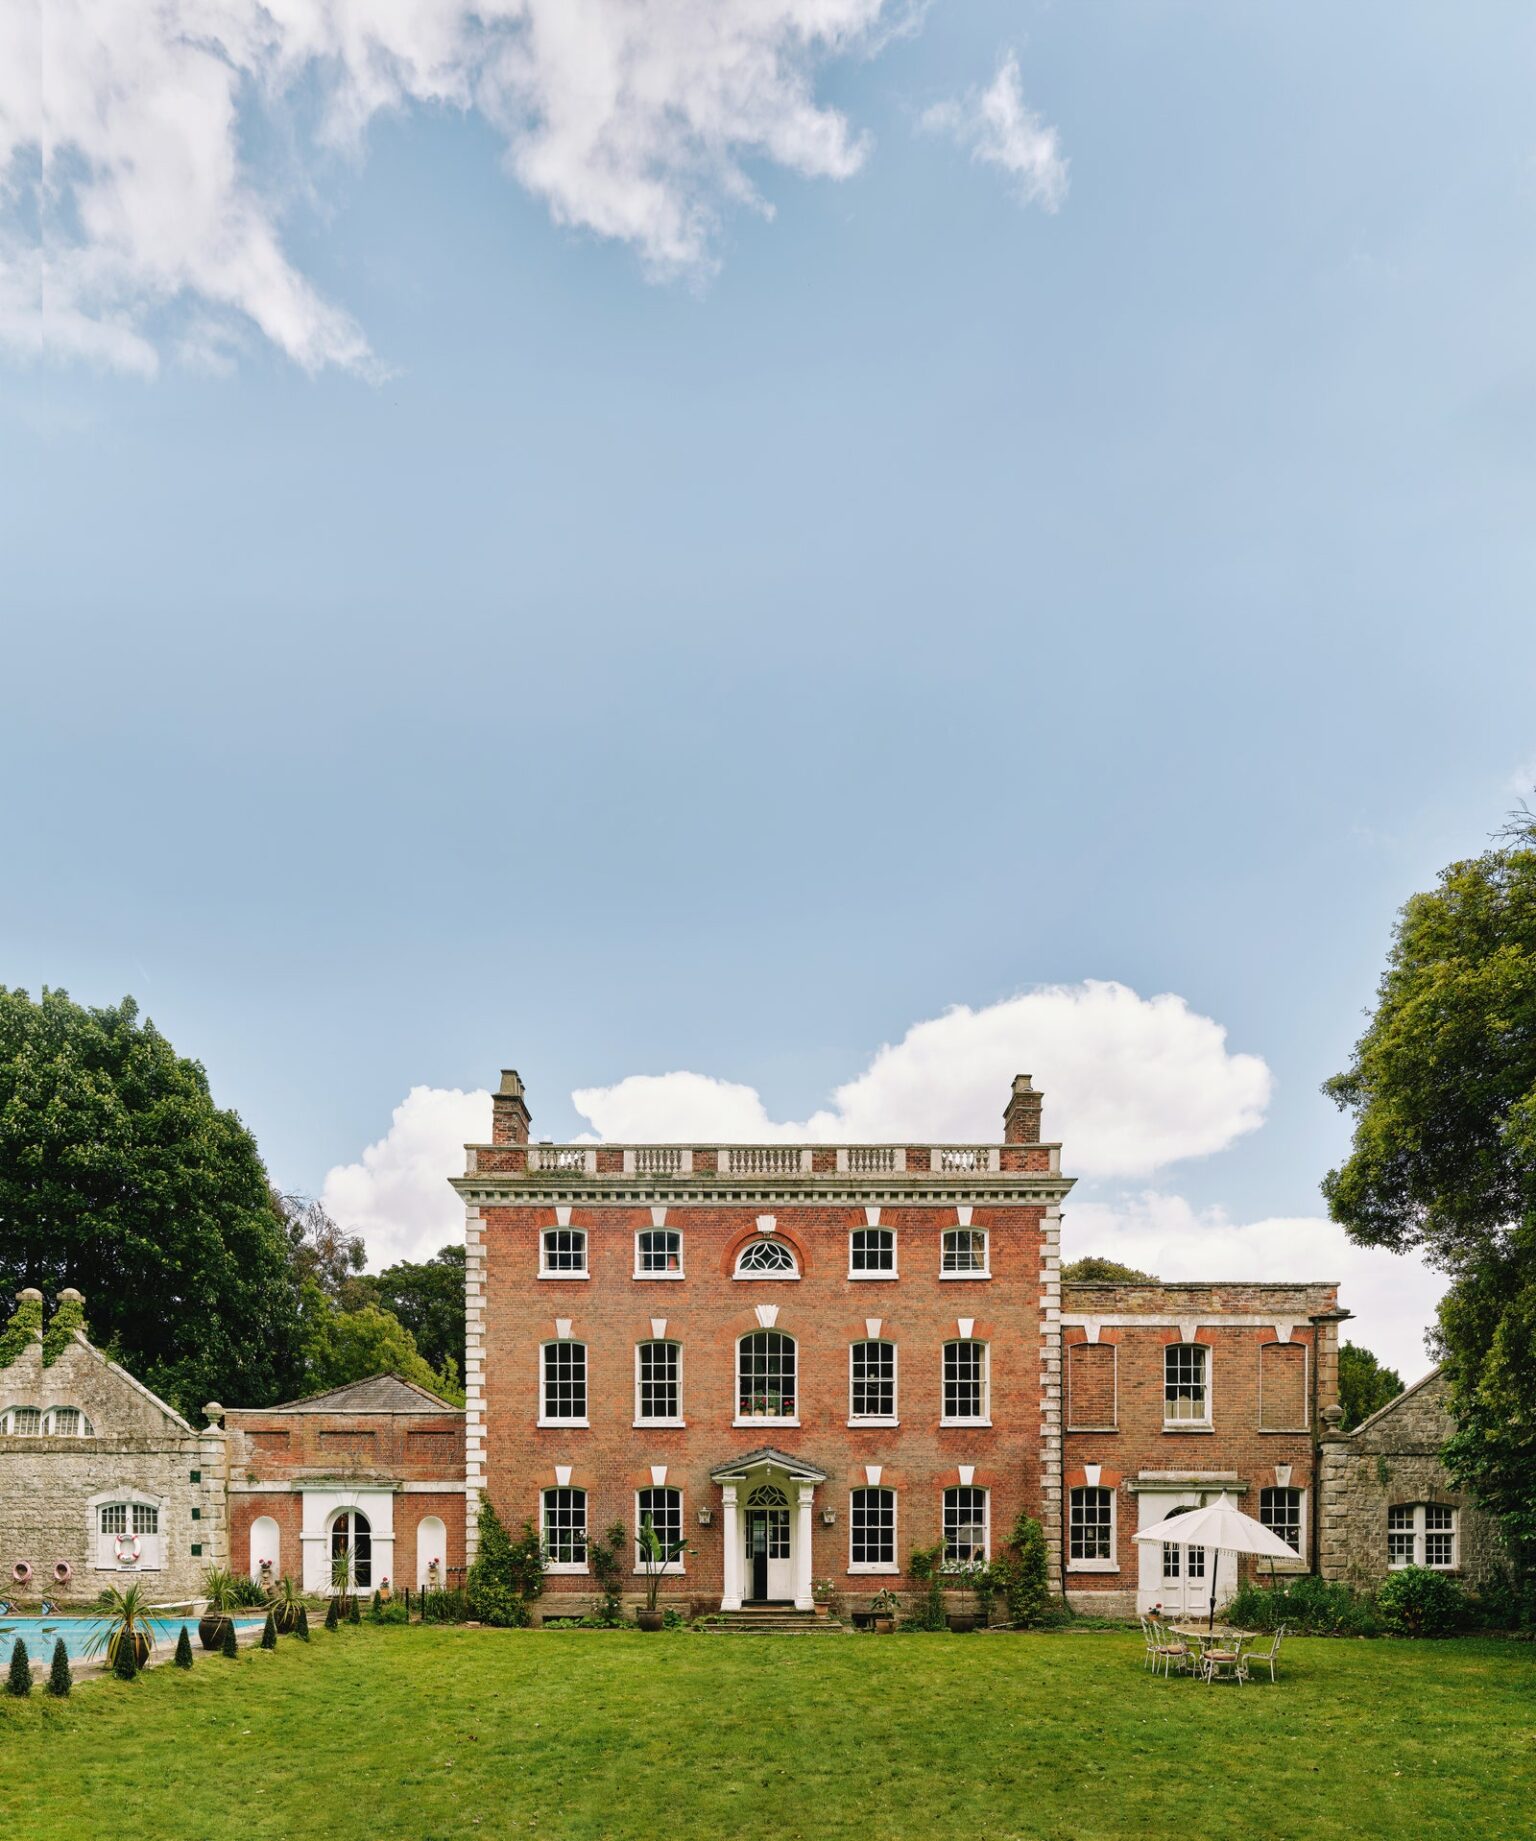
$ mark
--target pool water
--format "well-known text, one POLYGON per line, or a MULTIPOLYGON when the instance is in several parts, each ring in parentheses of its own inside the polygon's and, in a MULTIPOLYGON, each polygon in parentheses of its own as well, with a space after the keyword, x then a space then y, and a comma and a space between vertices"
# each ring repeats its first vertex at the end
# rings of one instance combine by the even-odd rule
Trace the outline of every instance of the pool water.
MULTIPOLYGON (((62 1637, 71 1659, 104 1659, 104 1653, 94 1658, 88 1657, 92 1642, 106 1626, 103 1618, 87 1615, 0 1616, 0 1668, 7 1666, 17 1637, 25 1642, 29 1659, 34 1665, 50 1663, 58 1639, 62 1637)), ((169 1653, 175 1646, 181 1626, 185 1624, 194 1643, 197 1639, 197 1618, 178 1615, 152 1618, 149 1627, 154 1638, 156 1653, 169 1653)), ((262 1626, 265 1617, 236 1615, 234 1621, 238 1632, 262 1626)))

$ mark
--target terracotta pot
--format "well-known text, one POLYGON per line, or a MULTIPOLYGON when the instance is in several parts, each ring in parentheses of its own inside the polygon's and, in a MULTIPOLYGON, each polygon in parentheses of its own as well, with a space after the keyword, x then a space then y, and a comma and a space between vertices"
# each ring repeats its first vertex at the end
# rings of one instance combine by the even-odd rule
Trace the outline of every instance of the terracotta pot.
MULTIPOLYGON (((152 1645, 146 1633, 135 1630, 133 1640, 137 1666, 142 1669, 151 1653, 152 1645)), ((122 1635, 120 1630, 109 1639, 106 1654, 106 1661, 109 1666, 114 1665, 122 1635)))
POLYGON ((948 1629, 953 1633, 960 1634, 972 1633, 975 1629, 978 1621, 975 1613, 948 1613, 947 1618, 948 1629))
POLYGON ((200 1619, 198 1626, 198 1635, 201 1646, 207 1651, 215 1651, 222 1645, 225 1626, 233 1621, 227 1614, 209 1612, 200 1619))
POLYGON ((296 1602, 275 1604, 272 1608, 272 1614, 275 1626, 280 1633, 291 1634, 298 1626, 302 1606, 296 1602))
POLYGON ((640 1609, 636 1613, 636 1622, 639 1628, 646 1631, 658 1631, 664 1628, 665 1613, 661 1610, 640 1609))
POLYGON ((879 1634, 889 1634, 895 1631, 895 1619, 893 1615, 885 1614, 879 1614, 874 1617, 874 1631, 879 1634))
POLYGON ((813 1610, 816 1617, 827 1618, 830 1614, 830 1603, 826 1601, 813 1601, 813 1610))

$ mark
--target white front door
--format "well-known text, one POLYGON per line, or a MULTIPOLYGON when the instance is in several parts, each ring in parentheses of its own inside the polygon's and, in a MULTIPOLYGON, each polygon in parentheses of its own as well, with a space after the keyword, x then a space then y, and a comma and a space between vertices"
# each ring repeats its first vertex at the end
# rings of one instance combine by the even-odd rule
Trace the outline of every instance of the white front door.
POLYGON ((746 1600, 792 1601, 795 1597, 792 1560, 794 1531, 788 1491, 777 1482, 764 1482, 747 1488, 743 1520, 744 1555, 743 1596, 746 1600))
MULTIPOLYGON (((1209 1613, 1211 1584, 1210 1569, 1213 1556, 1203 1547, 1171 1542, 1139 1543, 1138 1611, 1147 1612, 1159 1605, 1168 1617, 1201 1618, 1209 1613)), ((1139 1526, 1149 1528, 1187 1509, 1201 1506, 1202 1498, 1198 1492, 1156 1493, 1143 1491, 1139 1496, 1139 1526)))

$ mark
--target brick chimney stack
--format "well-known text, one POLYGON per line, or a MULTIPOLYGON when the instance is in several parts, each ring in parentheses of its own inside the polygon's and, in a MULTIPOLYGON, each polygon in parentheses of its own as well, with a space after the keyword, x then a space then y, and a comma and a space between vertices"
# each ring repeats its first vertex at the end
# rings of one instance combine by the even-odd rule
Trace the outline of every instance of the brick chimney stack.
POLYGON ((525 1100, 523 1084, 516 1070, 502 1070, 499 1089, 493 1096, 492 1143, 498 1145, 526 1145, 529 1140, 530 1113, 525 1100))
POLYGON ((1008 1144, 1026 1144, 1039 1143, 1041 1139, 1041 1126, 1042 1096, 1033 1086, 1031 1078, 1028 1074, 1020 1074, 1014 1077, 1011 1097, 1004 1114, 1004 1142, 1008 1144))

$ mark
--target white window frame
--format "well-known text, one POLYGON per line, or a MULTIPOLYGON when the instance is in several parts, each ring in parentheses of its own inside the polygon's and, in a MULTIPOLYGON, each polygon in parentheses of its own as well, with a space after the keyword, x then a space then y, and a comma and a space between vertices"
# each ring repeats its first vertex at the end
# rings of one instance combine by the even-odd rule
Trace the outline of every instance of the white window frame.
POLYGON ((847 1424, 851 1427, 899 1427, 899 1354, 897 1345, 890 1337, 865 1337, 857 1339, 849 1345, 848 1365, 849 1383, 847 1424), (854 1407, 854 1362, 856 1349, 874 1343, 891 1350, 891 1386, 893 1411, 888 1415, 858 1415, 854 1407))
POLYGON ((120 1486, 101 1491, 90 1497, 86 1505, 89 1535, 87 1548, 93 1571, 139 1573, 164 1571, 166 1564, 168 1501, 133 1487, 120 1486), (120 1563, 115 1556, 113 1535, 102 1532, 103 1512, 117 1508, 124 1510, 124 1535, 131 1541, 135 1533, 134 1520, 142 1515, 154 1514, 156 1525, 154 1533, 139 1532, 140 1557, 136 1564, 130 1559, 120 1563))
MULTIPOLYGON (((991 1487, 973 1484, 958 1484, 942 1488, 940 1503, 940 1532, 946 1551, 949 1545, 947 1518, 948 1496, 961 1489, 968 1489, 982 1497, 983 1566, 990 1563, 991 1509, 991 1487)), ((941 1571, 963 1575, 976 1563, 948 1559, 947 1555, 940 1560, 941 1571)))
POLYGON ((733 1264, 732 1280, 744 1282, 798 1282, 801 1277, 799 1257, 794 1248, 781 1238, 758 1238, 747 1242, 739 1248, 733 1264), (742 1270, 742 1262, 750 1256, 756 1248, 769 1245, 782 1249, 791 1262, 791 1269, 770 1271, 742 1270))
POLYGON ((799 1339, 776 1327, 749 1330, 736 1339, 733 1355, 733 1405, 738 1409, 733 1416, 733 1426, 740 1428, 761 1427, 799 1427, 801 1423, 799 1416, 802 1378, 799 1339), (779 1335, 789 1342, 794 1353, 794 1396, 795 1412, 791 1415, 743 1415, 739 1410, 741 1398, 741 1357, 744 1344, 761 1335, 779 1335))
POLYGON ((1308 1544, 1308 1515, 1309 1509, 1308 1490, 1299 1486, 1265 1485, 1259 1489, 1258 1518, 1264 1526, 1271 1526, 1263 1518, 1264 1496, 1272 1490, 1286 1489, 1297 1498, 1298 1520, 1298 1547, 1294 1551, 1294 1558, 1299 1562, 1305 1562, 1308 1544))
POLYGON ((47 1437, 91 1437, 95 1435, 89 1416, 81 1408, 65 1404, 48 1407, 43 1415, 41 1435, 47 1437), (59 1431, 56 1426, 56 1415, 61 1413, 74 1413, 78 1419, 77 1427, 71 1431, 59 1431))
POLYGON ((41 1408, 19 1403, 7 1408, 0 1417, 0 1433, 13 1437, 38 1437, 43 1436, 44 1412, 41 1408), (19 1414, 36 1415, 37 1421, 35 1429, 19 1429, 16 1422, 19 1414))
MULTIPOLYGON (((642 1519, 640 1500, 643 1495, 663 1491, 675 1495, 678 1500, 678 1539, 684 1538, 686 1531, 686 1507, 683 1488, 670 1484, 648 1485, 634 1491, 634 1564, 632 1571, 637 1576, 650 1577, 652 1570, 642 1564, 639 1538, 642 1519)), ((686 1551, 676 1559, 666 1562, 654 1571, 660 1576, 683 1576, 686 1572, 686 1551)))
POLYGON ((634 1427, 684 1428, 687 1423, 682 1414, 683 1392, 683 1350, 681 1342, 676 1337, 643 1337, 634 1347, 634 1427), (676 1350, 676 1386, 678 1413, 675 1417, 643 1417, 642 1412, 642 1379, 641 1368, 642 1350, 662 1343, 676 1350))
POLYGON ((580 1338, 555 1338, 542 1342, 539 1351, 538 1389, 538 1414, 536 1422, 539 1427, 586 1428, 590 1425, 589 1415, 591 1398, 592 1372, 589 1345, 580 1338), (553 1349, 578 1349, 582 1350, 584 1391, 588 1412, 579 1416, 567 1417, 552 1417, 548 1415, 547 1374, 546 1367, 548 1352, 553 1349))
POLYGON ((1398 1571, 1413 1566, 1441 1572, 1454 1572, 1460 1569, 1460 1543, 1459 1509, 1454 1505, 1439 1502, 1419 1501, 1406 1503, 1393 1503, 1388 1506, 1388 1571, 1398 1571), (1447 1533, 1451 1538, 1451 1558, 1448 1563, 1432 1562, 1426 1558, 1428 1534, 1442 1535, 1447 1533), (1407 1559, 1391 1559, 1391 1534, 1409 1532, 1412 1543, 1412 1557, 1407 1559), (1449 1528, 1428 1529, 1426 1511, 1432 1508, 1450 1516, 1449 1528), (1391 1528, 1392 1513, 1406 1510, 1412 1513, 1411 1527, 1405 1530, 1391 1528))
POLYGON ((848 1279, 855 1282, 889 1282, 899 1279, 899 1249, 896 1229, 878 1225, 873 1227, 865 1226, 849 1230, 848 1279), (854 1263, 854 1243, 856 1236, 861 1234, 883 1234, 889 1237, 892 1264, 889 1270, 869 1270, 856 1267, 854 1263))
POLYGON ((1214 1409, 1214 1351, 1212 1345, 1197 1341, 1185 1342, 1165 1343, 1163 1350, 1163 1431, 1175 1433, 1213 1431, 1214 1409), (1170 1418, 1167 1394, 1168 1378, 1168 1363, 1170 1352, 1195 1349, 1203 1352, 1204 1417, 1198 1418, 1170 1418))
POLYGON ((540 1230, 540 1267, 538 1276, 541 1281, 584 1281, 590 1279, 590 1232, 585 1227, 551 1227, 540 1230), (558 1234, 580 1236, 582 1263, 579 1269, 553 1268, 549 1265, 549 1237, 558 1234))
POLYGON ((1118 1548, 1118 1492, 1109 1485, 1073 1485, 1068 1492, 1067 1572, 1089 1572, 1106 1573, 1119 1571, 1118 1548), (1109 1503, 1108 1537, 1109 1541, 1109 1558, 1073 1558, 1071 1552, 1072 1538, 1072 1513, 1073 1499, 1091 1491, 1100 1496, 1107 1496, 1109 1503))
POLYGON ((990 1415, 991 1402, 990 1343, 978 1337, 956 1337, 945 1338, 940 1351, 940 1381, 941 1427, 958 1426, 990 1428, 992 1423, 990 1415), (981 1414, 977 1416, 955 1416, 945 1411, 946 1394, 945 1359, 948 1347, 964 1343, 982 1350, 981 1367, 981 1414))
POLYGON ((656 1281, 665 1282, 680 1281, 686 1277, 684 1232, 679 1228, 666 1226, 660 1227, 652 1226, 636 1230, 634 1240, 634 1264, 633 1277, 636 1281, 647 1282, 656 1281), (643 1268, 641 1241, 650 1235, 669 1235, 676 1239, 678 1264, 677 1270, 656 1270, 643 1268))
POLYGON ((940 1235, 940 1280, 966 1282, 990 1279, 990 1229, 983 1227, 957 1227, 945 1228, 940 1235), (980 1238, 982 1263, 980 1268, 946 1269, 946 1254, 950 1239, 963 1233, 972 1240, 980 1238))
POLYGON ((547 1574, 571 1576, 584 1575, 590 1573, 590 1556, 592 1537, 590 1521, 590 1492, 580 1485, 546 1485, 539 1491, 539 1522, 540 1540, 545 1556, 545 1570, 547 1574), (583 1520, 584 1548, 588 1558, 580 1562, 557 1561, 549 1557, 548 1496, 560 1493, 582 1496, 583 1502, 583 1520))
POLYGON ((872 1576, 895 1576, 901 1573, 899 1538, 899 1521, 900 1513, 899 1492, 888 1484, 864 1485, 850 1488, 848 1504, 848 1571, 850 1575, 872 1576), (872 1491, 887 1495, 891 1498, 891 1562, 867 1561, 854 1561, 852 1557, 854 1548, 854 1498, 872 1491))

